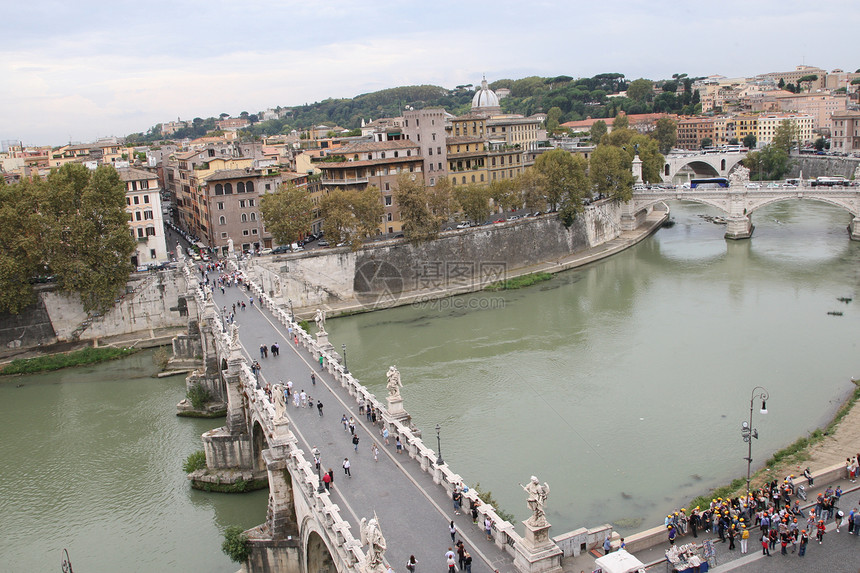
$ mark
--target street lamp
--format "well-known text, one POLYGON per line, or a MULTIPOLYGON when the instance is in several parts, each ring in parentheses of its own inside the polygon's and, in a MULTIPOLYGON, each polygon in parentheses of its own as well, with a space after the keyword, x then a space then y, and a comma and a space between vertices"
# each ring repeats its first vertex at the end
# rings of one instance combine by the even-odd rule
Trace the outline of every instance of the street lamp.
POLYGON ((295 322, 295 317, 294 317, 292 300, 288 298, 288 302, 290 310, 290 317, 292 322, 295 322))
POLYGON ((347 364, 347 351, 346 344, 342 344, 343 357, 344 369, 344 373, 349 373, 348 367, 347 364))
POLYGON ((751 454, 751 446, 753 438, 758 439, 758 434, 757 429, 752 428, 752 418, 755 399, 762 399, 760 414, 767 414, 766 402, 769 398, 768 392, 764 387, 756 386, 752 391, 750 401, 749 421, 742 422, 742 435, 743 439, 748 445, 748 456, 745 458, 747 462, 747 483, 746 492, 748 501, 750 496, 751 466, 752 459, 751 454))
POLYGON ((317 493, 321 493, 320 494, 325 492, 325 486, 321 476, 321 461, 317 462, 318 486, 317 493))
POLYGON ((437 435, 437 446, 438 456, 436 461, 436 465, 442 465, 445 463, 442 457, 441 450, 441 441, 440 434, 441 428, 438 423, 435 428, 437 435))

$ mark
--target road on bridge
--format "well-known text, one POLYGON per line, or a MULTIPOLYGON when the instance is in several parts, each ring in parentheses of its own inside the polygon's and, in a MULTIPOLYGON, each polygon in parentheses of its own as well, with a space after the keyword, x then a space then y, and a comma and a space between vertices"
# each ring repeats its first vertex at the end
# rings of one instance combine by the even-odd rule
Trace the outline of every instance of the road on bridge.
MULTIPOLYGON (((232 305, 237 303, 236 322, 244 352, 250 360, 258 360, 262 366, 260 384, 293 381, 293 391, 305 391, 315 402, 322 401, 324 415, 320 418, 316 408, 297 408, 289 404, 287 410, 290 426, 308 460, 313 461, 311 450, 315 446, 320 450, 322 469, 333 469, 335 478, 331 493, 333 500, 341 506, 343 518, 351 523, 353 536, 360 540, 359 519, 377 514, 383 534, 387 540, 386 560, 397 573, 404 572, 406 560, 414 554, 420 571, 441 571, 445 565, 445 553, 452 544, 448 525, 452 519, 457 530, 456 538, 462 540, 473 558, 472 569, 475 573, 514 572, 513 558, 486 539, 481 523, 473 524, 467 508, 459 516, 454 514, 453 503, 446 491, 406 453, 396 455, 394 435, 390 436, 390 445, 385 445, 378 427, 359 414, 356 400, 326 372, 321 372, 312 354, 288 339, 288 331, 256 301, 251 306, 249 292, 243 287, 225 287, 225 294, 213 288, 213 300, 221 311, 232 312, 232 305), (342 415, 355 417, 359 445, 356 453, 349 431, 345 431, 341 421, 342 415), (278 342, 281 356, 261 358, 259 350, 261 343, 269 346, 278 342), (345 476, 342 467, 344 457, 350 460, 352 477, 345 476), (379 449, 378 462, 374 462, 370 447, 374 442, 379 449), (244 311, 239 309, 239 302, 247 303, 244 311), (315 373, 316 385, 311 383, 311 373, 315 373)), ((380 365, 381 377, 389 365, 380 365)), ((211 272, 209 278, 216 279, 217 273, 211 272)), ((408 388, 405 397, 408 406, 408 388)))

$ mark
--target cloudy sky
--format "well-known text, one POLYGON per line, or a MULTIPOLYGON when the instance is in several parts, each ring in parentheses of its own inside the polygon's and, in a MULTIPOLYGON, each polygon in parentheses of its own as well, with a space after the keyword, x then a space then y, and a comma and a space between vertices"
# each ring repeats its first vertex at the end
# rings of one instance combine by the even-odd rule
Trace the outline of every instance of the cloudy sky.
POLYGON ((723 0, 717 3, 664 0, 471 1, 281 0, 184 0, 137 2, 118 0, 113 2, 33 0, 6 5, 0 27, 0 139, 55 145, 147 130, 152 125, 179 117, 186 119, 314 102, 330 97, 347 97, 399 85, 432 84, 448 87, 479 82, 485 73, 489 81, 533 75, 586 77, 605 72, 622 72, 629 78, 663 79, 673 74, 742 76, 793 69, 798 63, 853 71, 860 67, 860 55, 855 38, 860 26, 860 5, 857 0, 723 0))

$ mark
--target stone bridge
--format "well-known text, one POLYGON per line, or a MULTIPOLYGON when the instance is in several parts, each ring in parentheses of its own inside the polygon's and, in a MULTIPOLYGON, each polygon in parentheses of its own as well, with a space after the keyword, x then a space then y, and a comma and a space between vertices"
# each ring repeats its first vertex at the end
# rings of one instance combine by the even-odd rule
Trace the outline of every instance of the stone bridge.
MULTIPOLYGON (((323 332, 311 337, 295 320, 284 301, 273 299, 250 281, 215 294, 190 265, 185 267, 190 315, 189 336, 174 341, 174 354, 181 359, 193 352, 203 356, 203 366, 188 376, 187 385, 201 384, 226 403, 226 425, 202 434, 207 467, 188 475, 198 488, 217 490, 229 484, 269 486, 266 523, 247 531, 252 554, 242 567, 246 571, 282 571, 292 573, 343 572, 384 573, 382 564, 374 564, 370 550, 363 547, 360 533, 362 518, 377 518, 388 545, 383 557, 400 571, 409 555, 415 555, 421 568, 430 570, 443 564, 448 523, 451 519, 473 557, 474 572, 561 572, 563 559, 600 546, 613 531, 608 524, 594 529, 581 528, 553 538, 549 536, 550 523, 525 521, 522 536, 487 503, 482 503, 474 489, 463 488, 463 515, 453 513, 452 493, 465 483, 441 458, 441 454, 427 446, 398 397, 382 402, 355 379, 323 332), (311 409, 287 406, 286 417, 277 418, 275 406, 262 388, 268 375, 272 385, 280 378, 307 381, 312 371, 317 379, 310 389, 317 401, 325 400, 327 418, 311 409), (352 458, 352 474, 327 491, 312 460, 311 447, 321 445, 323 465, 339 468, 341 458, 352 458), (283 343, 282 356, 261 359, 265 372, 253 372, 248 360, 259 352, 260 339, 269 345, 277 339, 283 343), (362 449, 353 451, 338 421, 343 410, 357 418, 356 435, 361 435, 362 449), (240 327, 225 324, 224 313, 237 299, 254 301, 236 315, 240 327), (373 421, 358 415, 359 400, 379 414, 373 421), (381 460, 370 463, 370 443, 377 443, 381 460), (381 427, 389 429, 392 444, 388 447, 379 436, 381 427), (392 445, 396 435, 402 443, 404 455, 398 456, 392 445), (476 526, 468 510, 473 502, 477 507, 476 526), (489 537, 484 532, 485 522, 491 527, 489 537)), ((293 389, 310 387, 303 381, 293 389)))
POLYGON ((654 189, 634 192, 631 201, 622 205, 622 228, 627 231, 637 228, 654 205, 670 200, 692 201, 715 207, 726 214, 727 223, 726 238, 733 239, 742 239, 751 237, 754 227, 751 220, 751 215, 755 210, 775 202, 802 199, 824 202, 844 209, 854 216, 848 227, 851 240, 860 240, 860 189, 853 187, 832 187, 760 188, 753 189, 740 185, 733 185, 728 188, 704 189, 654 189))
POLYGON ((665 157, 665 161, 661 175, 663 181, 667 183, 679 184, 687 182, 694 178, 713 177, 727 177, 740 163, 746 156, 746 152, 726 152, 722 153, 698 153, 670 154, 665 157))

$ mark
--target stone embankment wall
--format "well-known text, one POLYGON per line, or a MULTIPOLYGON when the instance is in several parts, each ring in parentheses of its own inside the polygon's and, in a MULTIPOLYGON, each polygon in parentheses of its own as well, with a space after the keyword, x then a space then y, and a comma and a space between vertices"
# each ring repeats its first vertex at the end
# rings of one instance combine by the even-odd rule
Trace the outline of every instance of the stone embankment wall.
POLYGON ((823 176, 842 176, 850 179, 854 176, 856 168, 860 167, 860 159, 856 158, 824 156, 803 156, 793 155, 791 157, 793 164, 789 173, 788 177, 799 177, 802 171, 804 180, 823 176))
POLYGON ((120 339, 132 344, 144 340, 152 340, 174 335, 177 329, 183 329, 187 326, 186 295, 186 282, 183 273, 168 271, 161 271, 156 273, 136 274, 131 277, 126 288, 126 292, 111 309, 103 315, 87 315, 77 297, 62 293, 54 286, 48 285, 37 288, 38 300, 34 306, 19 315, 0 315, 0 343, 3 349, 27 348, 71 341, 95 341, 120 339))
POLYGON ((385 298, 427 289, 479 287, 489 279, 502 280, 512 273, 543 262, 555 261, 618 237, 621 233, 619 204, 611 200, 587 207, 568 229, 553 214, 479 227, 445 232, 438 240, 414 244, 402 241, 385 241, 366 246, 356 252, 343 248, 251 260, 248 271, 268 295, 283 301, 292 300, 295 308, 313 308, 318 305, 350 302, 386 304, 385 298))

